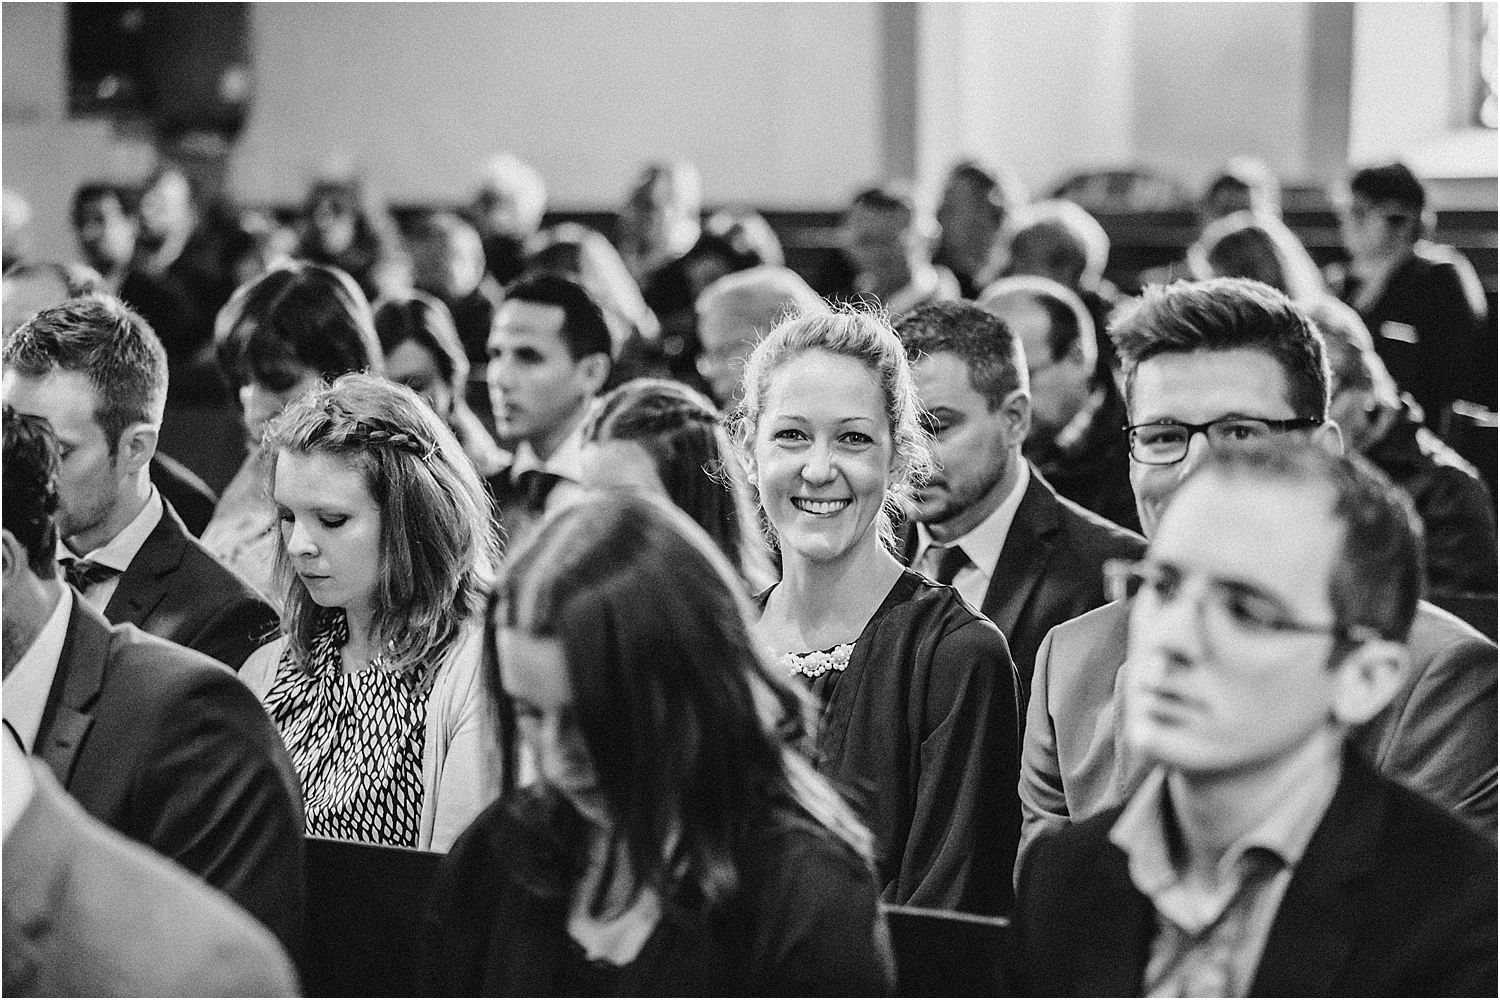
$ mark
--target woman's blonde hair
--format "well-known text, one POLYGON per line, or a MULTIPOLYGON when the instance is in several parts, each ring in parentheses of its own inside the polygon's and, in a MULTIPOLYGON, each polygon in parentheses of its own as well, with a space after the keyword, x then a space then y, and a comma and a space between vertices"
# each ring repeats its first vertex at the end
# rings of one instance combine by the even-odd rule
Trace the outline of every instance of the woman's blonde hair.
MULTIPOLYGON (((853 307, 838 306, 798 312, 783 320, 757 345, 745 363, 740 404, 728 419, 728 429, 746 467, 754 469, 754 443, 771 378, 777 371, 807 352, 820 351, 860 362, 868 368, 881 390, 893 445, 893 470, 879 524, 881 538, 893 552, 896 547, 895 524, 910 514, 913 493, 925 482, 932 469, 931 440, 920 419, 920 407, 906 351, 885 315, 853 307)), ((773 545, 778 542, 761 503, 762 525, 773 545)))
MULTIPOLYGON (((414 391, 378 376, 352 372, 322 386, 288 405, 266 428, 262 445, 269 493, 273 494, 280 452, 339 455, 360 471, 381 515, 380 568, 372 625, 375 639, 392 669, 425 671, 424 685, 466 623, 482 610, 482 597, 498 564, 498 546, 489 502, 480 478, 450 429, 414 391)), ((312 639, 325 610, 317 605, 296 575, 283 535, 278 535, 274 573, 285 594, 282 626, 299 661, 306 666, 312 639)))

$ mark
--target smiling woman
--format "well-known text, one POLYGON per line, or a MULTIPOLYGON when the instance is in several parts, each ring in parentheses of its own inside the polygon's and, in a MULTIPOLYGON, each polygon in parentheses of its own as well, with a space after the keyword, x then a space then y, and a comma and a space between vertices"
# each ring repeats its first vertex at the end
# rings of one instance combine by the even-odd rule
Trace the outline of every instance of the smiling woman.
POLYGON ((483 485, 452 433, 414 391, 376 376, 350 374, 293 402, 267 429, 264 445, 268 484, 278 517, 276 571, 285 602, 281 638, 253 654, 240 674, 276 722, 301 779, 309 834, 442 851, 501 789, 501 746, 493 697, 481 674, 481 643, 476 626, 481 592, 498 559, 483 485))
POLYGON ((904 512, 914 485, 931 465, 927 437, 920 427, 914 385, 904 349, 886 320, 868 312, 819 310, 786 320, 759 344, 746 363, 743 402, 732 421, 768 531, 781 551, 782 581, 758 598, 761 614, 754 635, 767 653, 808 687, 824 707, 815 746, 820 770, 857 796, 877 839, 877 868, 885 901, 993 914, 1007 910, 1020 815, 1016 790, 1019 745, 1018 680, 1005 641, 997 629, 948 589, 903 568, 891 553, 892 517, 904 512))

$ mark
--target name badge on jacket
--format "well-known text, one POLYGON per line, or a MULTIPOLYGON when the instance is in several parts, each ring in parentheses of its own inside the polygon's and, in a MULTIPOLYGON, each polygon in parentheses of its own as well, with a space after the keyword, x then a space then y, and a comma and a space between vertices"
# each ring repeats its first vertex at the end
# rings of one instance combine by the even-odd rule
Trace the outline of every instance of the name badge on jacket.
POLYGON ((1385 321, 1380 325, 1379 332, 1383 338, 1415 345, 1419 340, 1416 328, 1409 324, 1393 321, 1385 321))

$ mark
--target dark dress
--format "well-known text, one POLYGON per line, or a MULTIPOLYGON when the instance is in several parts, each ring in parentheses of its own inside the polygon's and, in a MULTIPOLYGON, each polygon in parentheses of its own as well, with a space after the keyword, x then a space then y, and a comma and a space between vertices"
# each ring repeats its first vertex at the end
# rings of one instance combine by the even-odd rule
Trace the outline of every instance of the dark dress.
MULTIPOLYGON (((862 811, 876 837, 877 872, 885 902, 994 915, 1009 912, 1012 900, 1011 877, 1019 834, 1019 681, 1005 639, 993 624, 970 609, 952 587, 936 584, 906 569, 858 637, 845 670, 827 672, 809 683, 823 705, 816 745, 816 764, 862 811)), ((763 609, 769 590, 757 599, 763 609)))
POLYGON ((418 991, 425 995, 703 996, 708 995, 890 995, 892 968, 872 875, 863 862, 793 805, 769 806, 764 821, 747 831, 736 859, 742 888, 734 901, 704 915, 694 894, 682 889, 663 905, 663 916, 635 959, 621 967, 588 959, 566 930, 571 888, 577 877, 576 847, 582 840, 582 820, 558 794, 536 784, 488 808, 457 841, 440 866, 424 921, 418 991))

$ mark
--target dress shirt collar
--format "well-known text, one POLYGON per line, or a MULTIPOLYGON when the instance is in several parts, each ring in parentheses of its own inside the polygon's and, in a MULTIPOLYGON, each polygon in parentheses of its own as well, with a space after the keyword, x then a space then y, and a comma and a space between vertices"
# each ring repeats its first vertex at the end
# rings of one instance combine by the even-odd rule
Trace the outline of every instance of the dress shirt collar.
POLYGON ((987 517, 962 537, 943 543, 936 543, 926 525, 921 523, 917 524, 918 546, 912 565, 918 565, 930 547, 936 544, 956 545, 962 548, 973 566, 983 574, 987 582, 996 568, 1009 531, 1030 481, 1029 463, 1020 459, 1017 481, 1000 505, 987 517))
POLYGON ((583 428, 586 418, 580 418, 577 425, 563 441, 549 459, 543 461, 528 440, 520 442, 514 447, 514 460, 511 466, 510 475, 513 482, 526 471, 538 470, 554 474, 569 481, 578 482, 582 479, 581 461, 583 428))
POLYGON ((62 585, 58 603, 30 646, 0 686, 0 693, 4 702, 4 719, 14 730, 28 754, 33 752, 48 699, 58 668, 67 633, 67 628, 73 606, 72 588, 62 585))
POLYGON ((1342 749, 1338 741, 1314 740, 1300 750, 1294 763, 1282 777, 1281 788, 1271 800, 1275 807, 1226 850, 1218 865, 1217 889, 1209 894, 1187 883, 1185 865, 1175 858, 1172 845, 1181 839, 1171 800, 1169 772, 1162 766, 1155 767, 1128 803, 1109 833, 1110 840, 1127 854, 1129 874, 1136 887, 1151 900, 1157 912, 1188 933, 1198 933, 1215 922, 1233 900, 1253 864, 1250 854, 1271 861, 1276 868, 1291 868, 1299 862, 1331 802, 1342 773, 1342 749))
POLYGON ((156 487, 152 484, 148 500, 140 512, 110 541, 86 554, 76 554, 59 539, 57 552, 59 559, 82 559, 118 570, 123 573, 130 565, 150 534, 156 528, 164 513, 164 504, 156 487))

